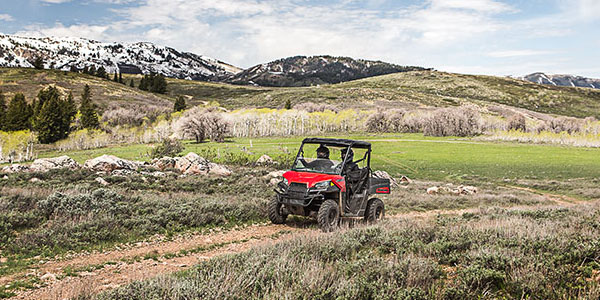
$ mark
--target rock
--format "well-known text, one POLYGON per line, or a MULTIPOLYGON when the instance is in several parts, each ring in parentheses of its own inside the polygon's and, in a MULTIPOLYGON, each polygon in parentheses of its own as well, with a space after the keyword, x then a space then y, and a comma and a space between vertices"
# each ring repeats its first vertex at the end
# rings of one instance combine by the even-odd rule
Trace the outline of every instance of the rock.
POLYGON ((11 164, 10 166, 6 166, 2 168, 2 172, 4 173, 8 173, 25 172, 29 171, 29 167, 18 164, 11 164))
POLYGON ((265 154, 263 154, 256 162, 256 164, 263 165, 270 165, 274 164, 274 160, 269 156, 265 154))
POLYGON ((401 184, 411 184, 413 181, 409 178, 408 177, 403 175, 400 179, 401 184))
POLYGON ((95 180, 95 181, 104 186, 108 186, 109 184, 106 180, 101 177, 97 177, 95 180))
POLYGON ((6 263, 8 260, 6 257, 0 257, 0 263, 6 263))
POLYGON ((386 179, 390 180, 390 185, 393 186, 398 186, 398 184, 395 179, 391 176, 385 171, 379 170, 374 172, 373 171, 373 176, 379 178, 386 179))
POLYGON ((111 172, 111 175, 114 176, 128 177, 133 175, 136 174, 135 171, 127 169, 118 169, 111 172))
POLYGON ((226 167, 225 166, 214 163, 209 163, 209 174, 219 176, 228 176, 232 174, 232 171, 230 170, 226 167))
POLYGON ((178 158, 175 165, 175 169, 178 169, 181 173, 186 174, 207 174, 209 171, 209 161, 190 151, 186 156, 178 158))
POLYGON ((434 187, 429 187, 427 190, 427 194, 434 195, 439 193, 439 188, 436 186, 432 186, 434 187))
POLYGON ((476 187, 472 186, 464 186, 462 185, 458 187, 457 190, 459 190, 459 193, 465 195, 472 195, 477 193, 478 191, 478 189, 476 187))
POLYGON ((34 177, 30 179, 29 182, 32 183, 37 183, 42 182, 42 180, 36 177, 34 177))
POLYGON ((8 180, 10 178, 6 175, 5 175, 1 178, 4 180, 8 180))
POLYGON ((278 178, 283 176, 283 174, 287 171, 280 170, 282 171, 273 171, 264 176, 265 179, 278 178))
POLYGON ((52 158, 43 158, 34 160, 30 167, 30 171, 41 172, 46 172, 52 169, 61 169, 63 168, 76 169, 81 167, 80 164, 68 156, 64 155, 65 156, 61 156, 52 158))
POLYGON ((175 168, 176 163, 177 159, 170 157, 163 157, 159 159, 154 159, 151 164, 156 168, 162 171, 166 170, 167 169, 171 169, 175 168))
POLYGON ((281 180, 282 179, 276 178, 271 178, 269 182, 269 184, 273 185, 277 185, 281 180))
POLYGON ((39 278, 42 280, 45 281, 56 281, 57 279, 55 274, 51 273, 47 273, 43 275, 39 278))
POLYGON ((88 160, 84 163, 84 167, 91 170, 96 171, 100 171, 109 173, 115 170, 136 170, 138 166, 138 163, 123 159, 117 157, 112 155, 103 155, 93 159, 88 160))

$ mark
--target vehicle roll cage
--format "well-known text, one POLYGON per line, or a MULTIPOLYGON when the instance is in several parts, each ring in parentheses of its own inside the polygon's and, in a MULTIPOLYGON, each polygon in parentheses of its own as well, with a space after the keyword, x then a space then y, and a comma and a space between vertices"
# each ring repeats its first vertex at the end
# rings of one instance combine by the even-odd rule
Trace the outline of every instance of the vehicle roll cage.
MULTIPOLYGON (((317 138, 305 138, 302 142, 297 154, 294 164, 296 163, 297 158, 304 155, 303 148, 305 144, 318 144, 326 146, 339 147, 349 149, 353 148, 364 149, 368 149, 363 156, 364 157, 354 162, 357 163, 367 160, 367 167, 370 173, 370 162, 371 144, 367 142, 362 141, 358 141, 346 139, 317 138)), ((348 150, 342 162, 341 169, 343 173, 345 164, 348 162, 349 154, 348 150)), ((292 165, 292 169, 295 167, 292 165)))

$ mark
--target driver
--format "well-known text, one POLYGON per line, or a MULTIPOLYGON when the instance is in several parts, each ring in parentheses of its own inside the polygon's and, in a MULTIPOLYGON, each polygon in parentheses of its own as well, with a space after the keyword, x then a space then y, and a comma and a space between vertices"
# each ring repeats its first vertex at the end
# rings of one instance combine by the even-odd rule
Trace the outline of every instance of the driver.
POLYGON ((307 162, 303 159, 302 158, 302 163, 308 168, 315 170, 322 171, 326 171, 331 170, 331 169, 334 165, 334 164, 329 158, 330 151, 329 150, 326 146, 322 145, 321 144, 317 150, 316 149, 317 155, 317 159, 313 161, 309 162, 307 162))

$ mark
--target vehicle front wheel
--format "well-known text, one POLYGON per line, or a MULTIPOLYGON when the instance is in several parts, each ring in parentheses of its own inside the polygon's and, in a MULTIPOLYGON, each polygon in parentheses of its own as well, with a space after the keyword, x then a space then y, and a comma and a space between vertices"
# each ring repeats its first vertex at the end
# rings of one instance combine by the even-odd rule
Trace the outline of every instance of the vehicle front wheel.
POLYGON ((268 214, 269 218, 273 224, 281 224, 285 223, 285 221, 288 215, 284 213, 283 212, 283 204, 280 203, 277 196, 276 196, 272 198, 273 199, 269 202, 268 209, 268 214))
POLYGON ((383 219, 385 215, 385 209, 383 201, 377 198, 372 198, 374 199, 369 200, 369 203, 367 207, 367 215, 366 213, 365 220, 369 223, 375 223, 383 219))
POLYGON ((317 217, 318 224, 322 231, 326 232, 330 232, 337 228, 339 224, 340 215, 339 212, 339 208, 337 204, 334 200, 325 200, 319 209, 317 217))

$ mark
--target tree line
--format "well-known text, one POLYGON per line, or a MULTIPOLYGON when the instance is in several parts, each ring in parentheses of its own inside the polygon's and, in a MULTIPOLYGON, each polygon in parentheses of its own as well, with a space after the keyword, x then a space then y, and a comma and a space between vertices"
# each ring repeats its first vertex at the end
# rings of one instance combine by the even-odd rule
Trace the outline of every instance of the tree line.
POLYGON ((92 102, 90 87, 86 85, 81 96, 81 102, 78 108, 75 104, 72 91, 65 97, 56 87, 50 86, 41 90, 31 104, 27 103, 25 96, 21 93, 15 94, 7 105, 5 95, 0 91, 0 130, 7 131, 34 130, 37 133, 38 141, 45 144, 52 143, 67 137, 71 131, 80 128, 94 129, 99 127, 99 122, 97 110, 97 106, 92 102))

